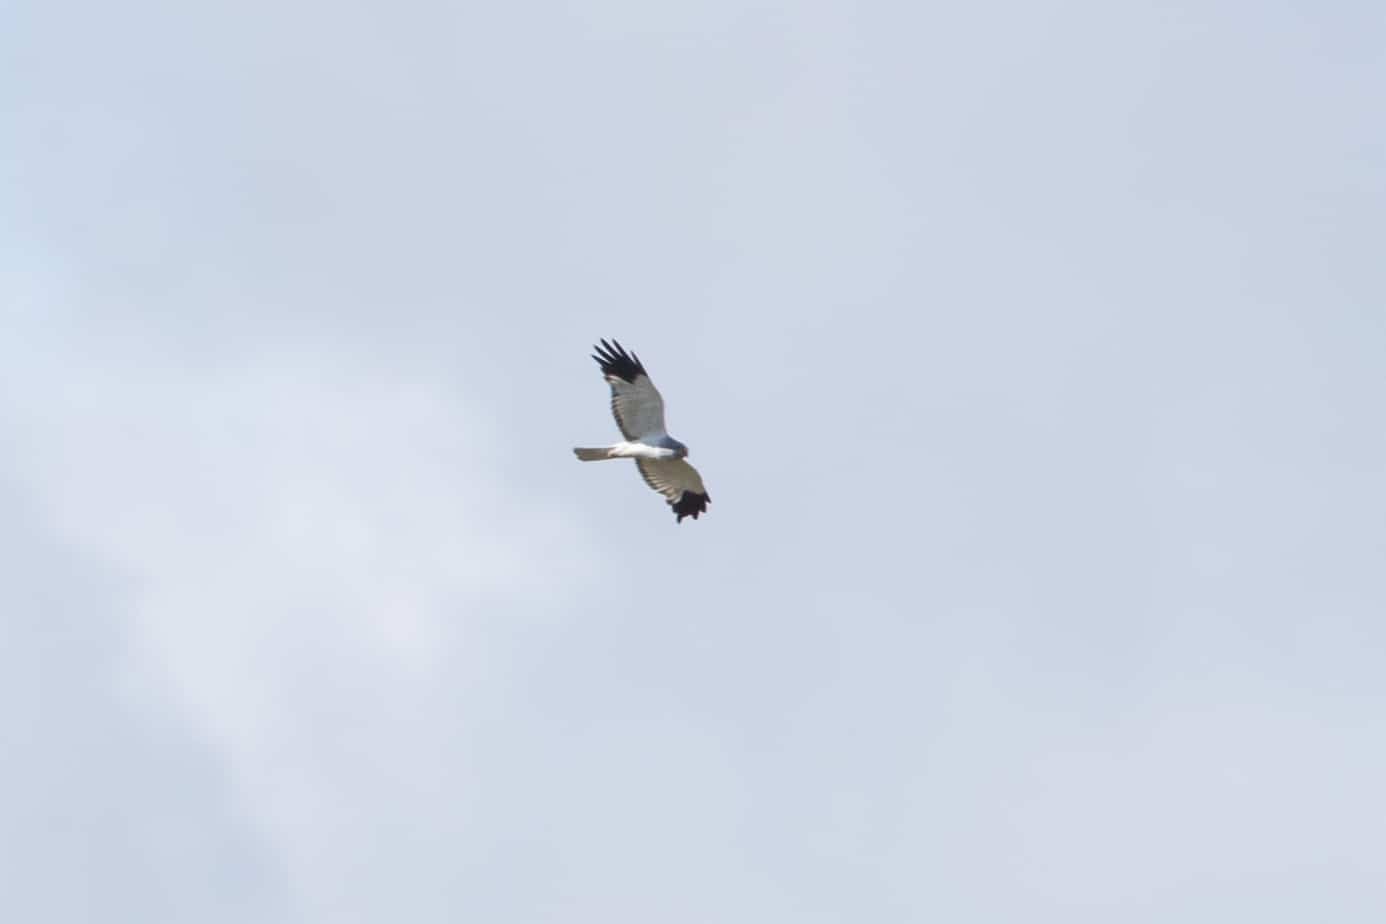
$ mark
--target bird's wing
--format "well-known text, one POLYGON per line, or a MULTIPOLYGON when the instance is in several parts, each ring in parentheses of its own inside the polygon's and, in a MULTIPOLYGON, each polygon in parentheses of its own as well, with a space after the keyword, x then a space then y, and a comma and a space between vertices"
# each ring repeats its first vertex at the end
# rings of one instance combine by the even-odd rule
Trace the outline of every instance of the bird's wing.
POLYGON ((618 342, 608 343, 603 339, 592 358, 599 363, 604 377, 611 387, 611 409, 623 436, 628 440, 637 440, 648 437, 665 435, 664 408, 662 397, 652 383, 638 357, 622 348, 618 342))
POLYGON ((676 522, 680 522, 686 515, 696 519, 706 511, 710 498, 696 469, 684 459, 655 460, 640 458, 637 463, 640 474, 648 485, 665 497, 677 517, 676 522))

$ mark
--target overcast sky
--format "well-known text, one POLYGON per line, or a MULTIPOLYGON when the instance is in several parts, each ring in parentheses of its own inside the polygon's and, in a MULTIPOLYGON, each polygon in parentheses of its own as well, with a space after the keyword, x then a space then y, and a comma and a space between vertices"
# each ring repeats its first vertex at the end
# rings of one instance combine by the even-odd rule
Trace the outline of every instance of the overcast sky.
POLYGON ((1380 3, 326 3, 19 2, 0 12, 0 917, 39 922, 917 922, 1378 922, 1386 918, 1386 138, 1386 16, 1380 3), (679 524, 628 463, 579 465, 569 449, 616 438, 590 344, 615 336, 644 358, 714 498, 708 516, 679 524))

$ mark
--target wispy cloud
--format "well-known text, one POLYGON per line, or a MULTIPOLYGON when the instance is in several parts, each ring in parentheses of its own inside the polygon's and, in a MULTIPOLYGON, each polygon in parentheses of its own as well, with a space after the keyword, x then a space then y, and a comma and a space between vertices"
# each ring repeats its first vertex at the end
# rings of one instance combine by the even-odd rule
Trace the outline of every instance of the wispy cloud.
POLYGON ((62 539, 118 576, 123 591, 105 602, 127 629, 126 688, 136 701, 169 702, 229 767, 246 809, 309 907, 323 912, 352 891, 352 871, 370 860, 373 827, 409 824, 426 840, 442 813, 460 811, 467 802, 465 729, 476 719, 467 694, 505 669, 497 625, 528 619, 590 579, 589 544, 553 498, 517 489, 502 472, 505 453, 484 407, 462 399, 448 384, 354 365, 349 357, 289 348, 251 364, 200 371, 147 365, 88 343, 49 346, 66 352, 42 380, 10 381, 3 407, 19 479, 62 539))

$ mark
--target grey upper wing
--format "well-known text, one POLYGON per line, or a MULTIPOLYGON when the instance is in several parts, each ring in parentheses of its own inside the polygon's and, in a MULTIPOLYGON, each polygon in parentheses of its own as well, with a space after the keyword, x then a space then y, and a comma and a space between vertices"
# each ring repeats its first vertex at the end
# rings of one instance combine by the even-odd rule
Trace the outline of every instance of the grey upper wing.
POLYGON ((683 459, 652 460, 637 458, 637 466, 642 477, 649 486, 664 496, 676 515, 676 522, 680 522, 686 515, 696 519, 707 510, 710 499, 699 474, 693 466, 683 459))
POLYGON ((652 435, 657 436, 665 434, 664 408, 662 397, 651 381, 638 357, 626 351, 618 342, 602 340, 593 356, 601 368, 602 374, 611 387, 611 409, 623 436, 629 441, 652 435))

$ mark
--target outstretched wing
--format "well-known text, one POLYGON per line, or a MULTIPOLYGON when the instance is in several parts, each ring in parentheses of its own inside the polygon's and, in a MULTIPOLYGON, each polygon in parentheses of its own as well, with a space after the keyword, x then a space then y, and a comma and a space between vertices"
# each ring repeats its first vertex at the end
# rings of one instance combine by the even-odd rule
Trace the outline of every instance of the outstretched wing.
POLYGON ((653 460, 641 458, 636 463, 643 478, 648 485, 665 497, 677 517, 676 522, 680 522, 686 515, 696 519, 706 511, 710 498, 696 469, 684 459, 653 460))
POLYGON ((622 348, 619 342, 608 343, 604 338, 592 358, 599 363, 604 377, 611 387, 611 409, 623 436, 628 440, 665 435, 664 408, 662 397, 652 383, 638 357, 622 348))

